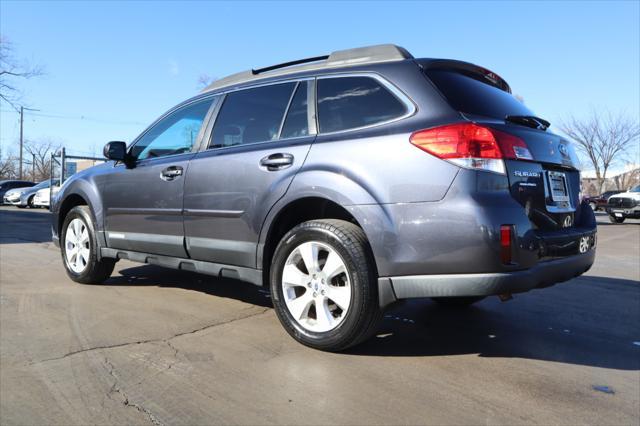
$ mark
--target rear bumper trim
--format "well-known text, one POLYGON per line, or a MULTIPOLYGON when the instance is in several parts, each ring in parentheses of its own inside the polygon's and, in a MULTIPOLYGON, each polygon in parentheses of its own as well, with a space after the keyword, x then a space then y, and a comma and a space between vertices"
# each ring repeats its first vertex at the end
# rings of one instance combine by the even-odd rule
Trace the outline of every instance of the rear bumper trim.
POLYGON ((525 292, 537 288, 547 287, 573 278, 580 275, 589 270, 595 260, 595 250, 591 249, 586 253, 558 259, 542 262, 529 269, 502 273, 460 274, 406 276, 379 278, 383 280, 390 279, 394 295, 397 299, 439 297, 483 296, 525 292))

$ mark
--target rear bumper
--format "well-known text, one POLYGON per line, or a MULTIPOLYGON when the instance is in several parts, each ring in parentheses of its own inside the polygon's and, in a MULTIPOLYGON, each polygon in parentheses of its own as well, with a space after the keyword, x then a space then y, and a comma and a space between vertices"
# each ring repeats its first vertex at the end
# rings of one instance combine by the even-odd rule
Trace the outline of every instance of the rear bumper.
POLYGON ((563 258, 541 262, 529 269, 509 272, 495 273, 465 274, 423 275, 411 276, 387 277, 379 278, 379 285, 380 301, 383 306, 399 299, 441 297, 484 296, 524 292, 537 288, 547 287, 576 277, 589 270, 595 260, 595 248, 585 253, 563 258))

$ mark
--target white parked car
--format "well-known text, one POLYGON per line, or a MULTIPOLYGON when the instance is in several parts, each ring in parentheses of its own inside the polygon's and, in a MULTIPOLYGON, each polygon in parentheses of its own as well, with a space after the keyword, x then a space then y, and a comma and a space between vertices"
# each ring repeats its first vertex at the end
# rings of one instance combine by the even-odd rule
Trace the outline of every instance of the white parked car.
MULTIPOLYGON (((34 197, 33 201, 33 205, 37 207, 44 207, 49 208, 50 204, 50 192, 49 188, 44 188, 37 191, 34 197)), ((51 192, 56 193, 60 188, 59 186, 54 186, 51 192)))
POLYGON ((623 193, 616 194, 608 199, 606 210, 612 223, 621 223, 628 218, 633 218, 637 219, 640 218, 640 184, 623 193))

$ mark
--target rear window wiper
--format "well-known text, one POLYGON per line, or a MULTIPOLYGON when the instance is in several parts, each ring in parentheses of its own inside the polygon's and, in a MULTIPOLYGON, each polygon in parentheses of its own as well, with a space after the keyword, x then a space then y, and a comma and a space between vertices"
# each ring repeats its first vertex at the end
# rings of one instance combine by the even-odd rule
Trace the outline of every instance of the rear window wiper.
POLYGON ((537 129, 546 130, 550 126, 550 122, 538 117, 533 116, 519 115, 507 115, 504 120, 514 123, 523 125, 537 129))

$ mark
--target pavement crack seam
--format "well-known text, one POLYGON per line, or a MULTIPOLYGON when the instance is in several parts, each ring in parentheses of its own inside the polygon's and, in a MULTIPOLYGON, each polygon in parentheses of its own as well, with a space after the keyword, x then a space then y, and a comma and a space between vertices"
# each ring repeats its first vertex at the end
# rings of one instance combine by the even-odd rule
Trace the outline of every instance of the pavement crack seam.
POLYGON ((178 361, 178 354, 179 350, 170 342, 170 339, 169 339, 164 342, 174 351, 173 358, 174 356, 175 360, 173 363, 169 364, 167 368, 166 367, 166 371, 170 370, 178 361))
POLYGON ((135 383, 134 386, 138 386, 150 379, 152 379, 161 374, 165 373, 170 370, 174 365, 178 363, 178 354, 179 350, 171 344, 170 339, 163 342, 170 348, 174 351, 173 356, 175 360, 167 365, 167 367, 162 370, 157 372, 151 376, 148 376, 135 383))
POLYGON ((37 361, 33 361, 28 364, 31 365, 54 361, 60 360, 72 356, 83 353, 99 350, 111 349, 128 346, 159 342, 167 343, 177 354, 177 349, 170 344, 169 341, 179 337, 191 334, 195 334, 209 329, 225 325, 234 322, 239 321, 261 315, 270 310, 269 308, 265 308, 259 312, 244 316, 238 317, 208 325, 192 330, 178 333, 170 337, 166 338, 151 339, 108 345, 97 346, 93 347, 76 350, 60 356, 37 361))
POLYGON ((119 380, 117 376, 114 371, 115 369, 112 363, 105 357, 105 362, 109 368, 108 372, 114 379, 113 383, 107 394, 107 397, 113 400, 110 395, 116 393, 120 395, 122 399, 121 403, 125 406, 128 407, 134 408, 141 413, 147 416, 151 422, 155 425, 161 426, 164 424, 159 420, 147 409, 141 405, 131 402, 127 395, 118 385, 119 380))

